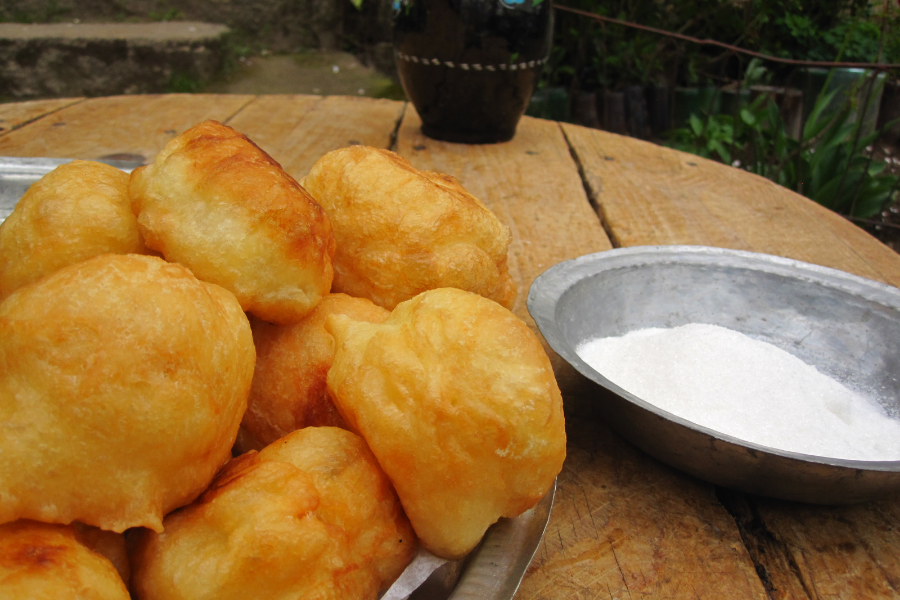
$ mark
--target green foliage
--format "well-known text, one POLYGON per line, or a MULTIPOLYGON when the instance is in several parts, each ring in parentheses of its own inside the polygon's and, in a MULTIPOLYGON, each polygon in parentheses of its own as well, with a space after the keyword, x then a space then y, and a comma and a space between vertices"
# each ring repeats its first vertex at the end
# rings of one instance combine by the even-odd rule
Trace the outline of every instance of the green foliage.
MULTIPOLYGON (((900 3, 890 0, 885 29, 882 36, 882 1, 870 4, 869 0, 673 0, 565 0, 564 5, 601 15, 703 39, 711 39, 782 57, 805 60, 832 61, 839 53, 845 61, 876 62, 881 51, 883 62, 900 62, 900 3)), ((699 45, 611 23, 602 23, 577 15, 557 10, 553 52, 541 84, 546 87, 561 86, 575 89, 620 88, 634 84, 704 85, 740 76, 740 62, 719 48, 699 45)))
MULTIPOLYGON (((662 67, 668 40, 650 33, 637 31, 613 24, 605 24, 573 14, 557 11, 553 50, 545 74, 543 85, 552 87, 559 86, 590 90, 602 87, 618 87, 635 83, 649 83, 662 67)), ((567 0, 566 6, 624 20, 659 26, 665 16, 666 4, 661 0, 567 0)))
MULTIPOLYGON (((709 80, 709 66, 720 52, 661 35, 611 23, 602 23, 577 15, 557 10, 554 40, 554 54, 545 73, 544 82, 546 86, 562 86, 588 90, 602 87, 616 89, 635 84, 694 83, 709 80)), ((744 7, 748 2, 740 3, 729 0, 597 0, 566 0, 566 6, 621 20, 701 38, 713 38, 731 42, 740 39, 746 29, 748 17, 744 7)))
POLYGON ((239 31, 232 31, 225 36, 222 52, 222 65, 220 71, 216 77, 220 79, 227 79, 237 72, 241 63, 241 59, 245 59, 260 54, 262 50, 258 43, 254 43, 251 37, 244 33, 239 31))
POLYGON ((884 37, 884 56, 885 62, 897 64, 900 63, 900 3, 898 3, 895 9, 888 14, 887 19, 887 33, 884 37))
POLYGON ((192 74, 181 72, 173 72, 166 87, 167 93, 196 93, 201 92, 204 86, 202 81, 192 74))
POLYGON ((842 20, 824 26, 816 22, 815 16, 800 13, 784 12, 770 16, 766 12, 765 27, 760 34, 760 46, 763 51, 778 56, 805 60, 832 61, 837 54, 842 54, 844 60, 858 62, 876 62, 878 55, 881 32, 879 24, 867 10, 860 10, 855 13, 845 12, 842 20))
POLYGON ((52 23, 64 20, 71 12, 71 8, 63 6, 56 0, 50 0, 45 3, 37 3, 34 9, 30 11, 16 10, 4 7, 0 4, 0 22, 13 22, 26 24, 39 23, 52 23))
MULTIPOLYGON (((853 115, 864 112, 850 101, 836 112, 826 113, 836 92, 820 95, 805 125, 800 140, 788 137, 778 107, 768 95, 759 95, 749 106, 741 108, 738 115, 711 115, 705 121, 693 114, 688 128, 672 131, 669 143, 671 147, 738 166, 800 193, 839 213, 861 218, 874 217, 889 204, 898 186, 898 176, 884 174, 884 163, 874 163, 866 149, 876 140, 879 131, 866 135, 860 130, 863 120, 853 115)), ((868 85, 875 85, 872 77, 868 85)))
POLYGON ((174 8, 167 8, 149 12, 148 14, 148 18, 153 21, 175 21, 184 19, 184 15, 181 10, 174 8))

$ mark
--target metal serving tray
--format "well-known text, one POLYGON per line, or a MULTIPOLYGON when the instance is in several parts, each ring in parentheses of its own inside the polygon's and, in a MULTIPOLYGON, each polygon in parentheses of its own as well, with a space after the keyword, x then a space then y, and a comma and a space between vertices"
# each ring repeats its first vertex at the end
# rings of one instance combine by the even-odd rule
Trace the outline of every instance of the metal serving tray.
MULTIPOLYGON (((60 165, 73 161, 75 159, 57 158, 36 158, 0 157, 0 224, 4 221, 12 211, 18 201, 27 190, 30 185, 60 165)), ((143 164, 139 162, 114 160, 97 160, 116 167, 128 173, 143 164)))
POLYGON ((900 289, 832 269, 770 255, 698 246, 651 246, 619 249, 585 256, 553 266, 534 281, 527 300, 528 308, 549 345, 575 368, 598 385, 598 406, 612 426, 631 442, 662 461, 707 481, 757 494, 821 504, 856 503, 900 492, 900 461, 869 461, 836 459, 785 451, 743 441, 671 414, 622 389, 587 364, 575 351, 580 343, 598 337, 620 336, 630 331, 650 327, 670 328, 690 323, 706 323, 725 327, 777 346, 853 389, 880 390, 887 414, 900 419, 900 289))
POLYGON ((409 596, 409 600, 512 600, 540 543, 548 522, 556 491, 556 481, 552 487, 536 506, 514 519, 501 519, 490 527, 479 545, 470 555, 460 561, 450 562, 437 569, 424 583, 409 596))
MULTIPOLYGON (((509 600, 514 596, 539 545, 548 522, 555 495, 556 482, 535 507, 513 519, 502 519, 490 528, 477 548, 463 560, 446 563, 435 571, 409 598, 413 600, 509 600)), ((57 167, 75 159, 0 157, 0 224, 11 213, 15 205, 31 184, 57 167)), ((144 163, 129 161, 99 160, 129 173, 144 163)))

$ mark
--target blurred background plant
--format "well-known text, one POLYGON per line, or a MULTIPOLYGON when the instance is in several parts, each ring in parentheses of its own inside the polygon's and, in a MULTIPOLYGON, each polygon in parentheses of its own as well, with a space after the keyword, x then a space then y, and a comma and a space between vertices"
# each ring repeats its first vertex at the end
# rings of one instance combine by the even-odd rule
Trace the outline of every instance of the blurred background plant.
MULTIPOLYGON (((900 5, 893 0, 884 3, 867 0, 669 0, 562 0, 558 5, 702 39, 712 39, 778 57, 818 61, 833 61, 839 52, 847 62, 875 62, 881 50, 883 63, 900 63, 900 5), (886 18, 887 29, 882 27, 882 16, 886 18)), ((635 29, 593 21, 578 15, 558 10, 552 58, 543 74, 541 87, 560 86, 575 89, 617 88, 633 83, 665 83, 672 86, 692 85, 741 79, 744 65, 730 53, 635 29)), ((774 67, 777 76, 783 76, 790 68, 774 67)))
POLYGON ((782 57, 823 61, 832 61, 840 52, 847 61, 874 62, 878 56, 881 28, 874 17, 872 4, 867 0, 756 0, 758 16, 753 33, 759 47, 767 53, 782 57))
MULTIPOLYGON (((874 145, 880 131, 864 133, 864 121, 852 118, 859 109, 851 100, 835 111, 828 110, 839 91, 823 92, 818 97, 798 139, 790 137, 775 100, 770 95, 760 94, 749 105, 739 108, 736 115, 723 114, 709 115, 704 119, 692 114, 688 126, 669 131, 669 145, 674 148, 723 162, 767 178, 812 199, 836 212, 859 219, 870 219, 888 209, 900 184, 900 176, 885 171, 889 161, 875 160, 874 145)), ((873 72, 863 83, 870 101, 879 83, 873 72)), ((754 60, 747 72, 759 71, 759 63, 754 60)))
MULTIPOLYGON (((577 95, 587 91, 596 92, 600 104, 598 126, 614 132, 646 137, 640 132, 626 130, 609 118, 608 101, 616 92, 635 85, 645 86, 648 102, 665 88, 667 127, 655 127, 650 138, 676 148, 741 168, 772 180, 858 222, 900 251, 900 134, 900 121, 885 119, 875 127, 883 94, 889 111, 899 102, 897 70, 879 76, 866 70, 799 69, 794 65, 752 59, 722 47, 695 43, 614 23, 605 23, 563 10, 567 7, 704 40, 710 39, 778 58, 804 61, 900 64, 900 4, 895 0, 752 0, 561 0, 558 4, 554 49, 539 88, 565 90, 570 96, 569 106, 575 110, 577 95)), ((569 111, 569 120, 587 125, 576 110, 569 111)))

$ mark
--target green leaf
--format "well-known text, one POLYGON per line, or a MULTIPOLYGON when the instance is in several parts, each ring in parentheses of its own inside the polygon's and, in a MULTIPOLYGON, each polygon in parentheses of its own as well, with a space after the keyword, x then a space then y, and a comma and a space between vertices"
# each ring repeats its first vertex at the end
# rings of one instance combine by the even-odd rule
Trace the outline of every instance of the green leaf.
POLYGON ((350 1, 354 6, 357 10, 361 10, 363 0, 350 0, 350 1))
POLYGON ((840 183, 840 177, 832 179, 818 189, 815 194, 806 194, 818 203, 832 210, 837 210, 837 199, 835 198, 835 194, 840 183))
MULTIPOLYGON (((880 132, 878 131, 873 132, 873 133, 863 136, 858 140, 857 145, 858 148, 865 148, 872 145, 879 136, 880 132)), ((862 122, 860 119, 859 126, 862 126, 862 122)))
POLYGON ((689 120, 689 124, 695 135, 700 136, 703 130, 703 123, 700 119, 695 113, 691 113, 689 120))
POLYGON ((869 218, 875 216, 884 209, 885 205, 891 200, 890 195, 898 178, 894 176, 884 176, 886 177, 869 178, 865 183, 858 196, 853 216, 864 218, 869 218))
POLYGON ((849 146, 847 138, 849 137, 854 127, 852 123, 848 123, 849 111, 842 111, 822 134, 816 147, 817 151, 834 148, 840 146, 849 146))
POLYGON ((757 120, 753 114, 749 109, 745 108, 741 108, 740 113, 740 117, 743 122, 748 125, 752 127, 757 124, 757 120))
POLYGON ((832 179, 815 194, 812 199, 821 204, 830 208, 836 212, 841 212, 848 211, 854 194, 861 181, 862 177, 860 173, 848 173, 845 177, 840 174, 832 179))
POLYGON ((776 132, 781 124, 780 116, 777 105, 774 101, 770 101, 766 106, 767 114, 767 118, 770 125, 776 132))
POLYGON ((804 140, 814 139, 824 128, 828 126, 830 119, 822 116, 822 114, 829 106, 834 96, 841 90, 836 90, 818 98, 805 124, 802 136, 804 140))
POLYGON ((712 140, 710 144, 711 149, 717 153, 724 163, 729 164, 731 163, 731 156, 727 149, 717 140, 712 140))
POLYGON ((873 177, 877 176, 883 172, 886 167, 886 164, 882 162, 873 161, 869 167, 868 171, 869 175, 873 176, 873 177))

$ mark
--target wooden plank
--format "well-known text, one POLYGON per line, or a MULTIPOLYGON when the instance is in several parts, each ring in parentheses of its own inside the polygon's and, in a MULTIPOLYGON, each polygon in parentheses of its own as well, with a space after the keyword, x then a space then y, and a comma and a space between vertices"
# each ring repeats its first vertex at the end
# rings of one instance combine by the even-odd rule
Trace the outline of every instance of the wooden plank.
POLYGON ((900 285, 900 262, 889 248, 836 214, 805 198, 765 179, 725 165, 637 140, 573 125, 564 125, 564 131, 584 171, 587 184, 605 224, 617 245, 697 244, 768 253, 834 268, 895 285, 900 285))
POLYGON ((405 105, 403 102, 339 96, 295 96, 274 95, 258 97, 227 123, 246 135, 279 162, 287 172, 298 179, 305 176, 314 162, 327 152, 352 144, 360 144, 389 149, 405 105))
POLYGON ((0 104, 0 135, 4 135, 21 126, 67 106, 80 102, 84 98, 66 98, 62 99, 37 100, 13 103, 0 104))
POLYGON ((516 596, 517 600, 614 599, 640 598, 666 600, 690 599, 729 600, 750 598, 766 600, 767 596, 733 522, 717 500, 711 486, 684 475, 638 451, 597 421, 567 420, 568 456, 559 480, 556 500, 546 534, 516 596))
POLYGON ((106 158, 125 158, 150 161, 171 138, 204 119, 227 120, 251 100, 253 96, 201 95, 173 95, 126 96, 89 99, 52 113, 41 119, 18 129, 0 138, 0 155, 61 157, 89 159, 106 158))
MULTIPOLYGON (((566 364, 552 356, 566 405, 569 452, 546 537, 516 597, 524 599, 599 598, 704 598, 765 599, 765 593, 730 515, 716 501, 711 487, 681 474, 640 453, 604 427, 588 418, 592 388, 566 364)), ((538 274, 557 262, 612 247, 590 205, 574 161, 557 123, 524 117, 514 140, 504 144, 474 146, 439 142, 422 136, 418 115, 409 107, 398 134, 397 150, 418 167, 455 175, 469 191, 484 201, 514 233, 510 256, 511 273, 520 286, 515 312, 533 326, 524 304, 528 287, 538 274)))
POLYGON ((726 499, 739 524, 751 554, 773 600, 866 599, 890 599, 900 597, 900 557, 897 552, 900 542, 900 500, 894 499, 849 507, 821 507, 755 497, 729 491, 726 499))

